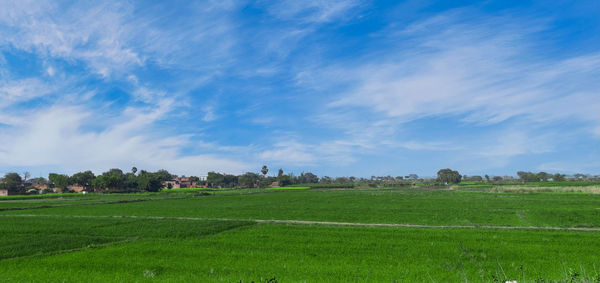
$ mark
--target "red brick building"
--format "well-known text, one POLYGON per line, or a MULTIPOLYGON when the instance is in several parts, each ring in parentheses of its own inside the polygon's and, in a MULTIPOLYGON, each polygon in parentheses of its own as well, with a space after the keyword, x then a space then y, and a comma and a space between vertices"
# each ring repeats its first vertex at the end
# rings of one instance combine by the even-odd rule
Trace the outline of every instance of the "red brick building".
POLYGON ((84 191, 91 191, 91 189, 87 187, 76 184, 68 186, 68 189, 75 192, 80 193, 84 191))
POLYGON ((49 185, 47 184, 37 183, 33 183, 32 182, 31 187, 33 187, 39 190, 44 190, 49 188, 49 185))
POLYGON ((168 181, 164 181, 162 184, 164 189, 165 188, 194 188, 198 186, 199 185, 195 182, 191 181, 189 177, 177 177, 173 179, 168 181))

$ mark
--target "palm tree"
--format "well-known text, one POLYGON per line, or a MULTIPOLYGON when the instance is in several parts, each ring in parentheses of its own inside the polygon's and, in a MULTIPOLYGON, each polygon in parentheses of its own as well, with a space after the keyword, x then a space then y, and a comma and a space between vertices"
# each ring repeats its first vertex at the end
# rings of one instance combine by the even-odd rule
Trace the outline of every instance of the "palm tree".
POLYGON ((267 172, 268 174, 268 169, 266 165, 263 165, 261 170, 261 174, 262 172, 263 176, 266 176, 267 172))

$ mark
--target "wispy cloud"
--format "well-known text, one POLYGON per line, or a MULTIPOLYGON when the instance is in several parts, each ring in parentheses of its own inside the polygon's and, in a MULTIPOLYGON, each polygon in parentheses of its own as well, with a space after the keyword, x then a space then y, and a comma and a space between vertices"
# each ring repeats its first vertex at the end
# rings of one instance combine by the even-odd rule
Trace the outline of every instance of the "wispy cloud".
MULTIPOLYGON (((0 169, 15 166, 26 166, 59 168, 67 172, 86 169, 98 171, 114 167, 136 166, 152 170, 163 168, 186 174, 201 174, 211 170, 241 172, 250 167, 242 161, 229 159, 216 153, 184 153, 185 148, 192 147, 192 135, 173 128, 164 128, 156 124, 179 114, 180 110, 190 108, 185 104, 187 92, 230 64, 228 55, 234 39, 227 13, 237 6, 232 2, 218 1, 182 7, 163 5, 140 7, 134 3, 113 1, 98 3, 85 2, 67 3, 52 1, 1 1, 0 6, 0 45, 10 52, 17 50, 40 62, 40 71, 27 73, 25 78, 16 79, 12 67, 0 51, 0 120, 3 126, 0 130, 0 169), (23 107, 16 105, 29 103, 45 96, 45 102, 23 107), (174 82, 158 79, 154 72, 169 75, 174 82), (103 83, 86 74, 88 70, 108 84, 103 83), (179 75, 181 71, 189 72, 191 76, 179 75), (80 72, 80 65, 87 71, 80 72)), ((205 121, 212 121, 215 117, 211 109, 205 121)))
POLYGON ((124 15, 133 7, 115 3, 107 3, 93 7, 81 5, 63 5, 57 2, 43 1, 32 3, 25 1, 9 2, 0 15, 0 23, 5 26, 0 30, 3 36, 0 42, 4 44, 9 44, 17 48, 34 52, 38 52, 47 56, 70 59, 83 60, 96 72, 104 76, 110 75, 111 71, 133 64, 143 64, 142 58, 128 46, 126 40, 128 32, 133 32, 126 27, 124 15))
POLYGON ((31 100, 32 99, 47 95, 53 92, 54 88, 40 80, 35 78, 28 78, 30 79, 14 80, 0 80, 0 110, 14 104, 31 100))
POLYGON ((0 161, 2 166, 42 166, 72 170, 81 168, 104 169, 117 166, 156 169, 162 167, 184 173, 213 170, 236 172, 269 163, 284 167, 313 167, 327 172, 340 167, 390 172, 412 166, 432 170, 432 164, 472 164, 470 168, 509 168, 513 161, 526 156, 551 165, 554 158, 564 161, 564 145, 589 144, 600 139, 600 53, 592 35, 597 21, 584 28, 560 18, 563 14, 531 13, 517 9, 493 9, 484 4, 446 10, 438 5, 382 3, 358 0, 249 2, 242 1, 168 2, 124 2, 0 1, 0 161), (385 161, 378 168, 366 164, 376 159, 385 161))
POLYGON ((115 167, 128 168, 132 166, 153 170, 162 168, 183 174, 197 174, 213 170, 241 172, 250 167, 243 162, 230 160, 214 154, 197 154, 191 155, 182 153, 179 148, 190 143, 189 137, 181 135, 165 135, 148 131, 150 126, 170 111, 171 103, 165 100, 160 108, 150 109, 129 108, 124 111, 118 121, 99 131, 85 131, 84 127, 95 114, 88 109, 76 106, 55 106, 43 112, 29 114, 19 127, 0 133, 0 167, 12 166, 53 167, 72 173, 78 170, 89 169, 99 172, 115 167))
POLYGON ((412 120, 431 116, 468 114, 464 120, 468 122, 483 123, 498 123, 519 115, 525 115, 534 120, 556 119, 571 116, 575 118, 589 118, 592 110, 588 105, 584 108, 589 111, 558 112, 547 106, 558 101, 562 103, 579 104, 584 101, 594 102, 599 84, 591 79, 599 75, 600 63, 598 54, 584 55, 558 62, 538 61, 531 61, 522 57, 530 53, 522 48, 525 35, 514 36, 520 32, 516 30, 506 32, 511 36, 499 34, 483 29, 453 30, 450 26, 451 31, 444 31, 440 34, 429 35, 422 39, 427 45, 417 45, 419 49, 433 48, 432 52, 410 53, 411 57, 406 58, 403 51, 401 58, 393 57, 383 62, 371 62, 345 72, 345 76, 355 86, 337 100, 331 103, 330 107, 357 106, 367 106, 390 117, 398 117, 408 120, 412 120), (586 67, 571 62, 585 62, 586 67))
MULTIPOLYGON (((600 53, 574 55, 566 58, 545 58, 536 54, 536 49, 544 47, 532 39, 547 27, 543 24, 532 25, 532 21, 501 17, 489 19, 479 18, 465 22, 466 15, 454 11, 447 14, 415 23, 394 34, 385 34, 385 40, 398 43, 399 48, 386 51, 379 56, 366 56, 345 64, 313 70, 310 77, 303 76, 303 83, 315 90, 332 93, 334 98, 323 111, 316 119, 328 121, 331 125, 348 133, 354 128, 368 131, 382 124, 387 125, 387 133, 379 130, 376 135, 380 141, 393 139, 398 146, 404 144, 415 149, 414 141, 401 140, 403 125, 426 118, 441 118, 452 119, 478 127, 512 123, 512 119, 517 119, 526 126, 532 135, 539 135, 548 129, 547 125, 559 121, 578 121, 580 127, 587 127, 589 133, 594 133, 600 123, 600 102, 599 98, 600 81, 593 79, 600 76, 600 53), (356 115, 347 114, 338 122, 334 119, 321 119, 319 116, 331 116, 330 112, 360 113, 356 115)), ((552 151, 552 144, 531 143, 530 137, 518 132, 500 134, 499 139, 505 141, 491 148, 483 144, 473 145, 497 158, 552 151)), ((375 139, 371 139, 371 144, 383 144, 375 139)), ((427 145, 429 141, 423 141, 419 144, 427 145)))
POLYGON ((286 20, 321 23, 328 22, 345 18, 349 16, 351 9, 355 8, 361 4, 359 0, 317 0, 301 1, 285 0, 272 3, 268 8, 269 12, 279 18, 286 20))
MULTIPOLYGON (((204 56, 204 62, 210 62, 212 58, 225 59, 224 54, 228 49, 233 37, 227 34, 229 26, 226 17, 216 15, 232 7, 213 2, 188 8, 199 13, 184 17, 188 20, 179 22, 174 26, 165 26, 164 18, 158 18, 153 15, 145 15, 130 3, 111 1, 92 4, 88 2, 62 3, 51 1, 5 1, 0 16, 0 44, 11 45, 16 48, 38 53, 44 56, 85 62, 91 70, 105 78, 116 72, 122 75, 133 68, 143 66, 149 62, 156 63, 168 68, 174 67, 190 69, 195 67, 189 63, 198 63, 204 56)), ((163 13, 175 16, 177 12, 165 7, 163 13)))

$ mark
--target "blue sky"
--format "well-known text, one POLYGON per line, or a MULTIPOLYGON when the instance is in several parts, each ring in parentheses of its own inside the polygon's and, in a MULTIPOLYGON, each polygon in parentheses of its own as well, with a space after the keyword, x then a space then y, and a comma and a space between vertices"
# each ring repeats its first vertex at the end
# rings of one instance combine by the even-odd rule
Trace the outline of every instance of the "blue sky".
POLYGON ((310 171, 322 176, 420 175, 431 176, 441 168, 450 167, 468 175, 515 175, 516 170, 600 174, 600 1, 408 1, 314 0, 300 1, 140 1, 0 1, 0 172, 29 170, 34 176, 55 172, 73 173, 90 168, 97 173, 116 167, 155 170, 164 168, 176 174, 203 175, 208 171, 236 173, 258 172, 263 164, 297 173, 310 171))

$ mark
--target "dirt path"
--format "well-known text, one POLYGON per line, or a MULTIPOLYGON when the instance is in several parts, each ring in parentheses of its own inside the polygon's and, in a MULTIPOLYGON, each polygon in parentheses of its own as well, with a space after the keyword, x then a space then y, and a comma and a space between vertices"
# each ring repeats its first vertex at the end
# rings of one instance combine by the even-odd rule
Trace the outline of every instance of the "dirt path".
POLYGON ((136 216, 132 215, 114 216, 59 215, 45 215, 23 214, 0 214, 0 217, 51 217, 74 218, 120 218, 143 219, 174 220, 204 221, 208 220, 221 221, 248 221, 260 224, 280 224, 303 225, 338 226, 363 227, 388 227, 411 228, 436 229, 487 229, 510 230, 544 230, 567 231, 600 231, 600 227, 562 227, 540 226, 505 226, 483 225, 433 225, 411 224, 372 223, 342 222, 316 221, 302 220, 248 219, 220 218, 177 217, 149 216, 136 216))

